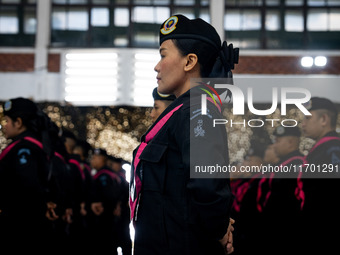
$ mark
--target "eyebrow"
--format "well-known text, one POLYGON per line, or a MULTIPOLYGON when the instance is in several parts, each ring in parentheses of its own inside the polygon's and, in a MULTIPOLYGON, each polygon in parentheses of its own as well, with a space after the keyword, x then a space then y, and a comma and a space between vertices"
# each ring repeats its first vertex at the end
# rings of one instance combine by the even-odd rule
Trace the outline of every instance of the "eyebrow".
POLYGON ((161 53, 163 51, 167 49, 165 48, 160 48, 159 52, 161 53))

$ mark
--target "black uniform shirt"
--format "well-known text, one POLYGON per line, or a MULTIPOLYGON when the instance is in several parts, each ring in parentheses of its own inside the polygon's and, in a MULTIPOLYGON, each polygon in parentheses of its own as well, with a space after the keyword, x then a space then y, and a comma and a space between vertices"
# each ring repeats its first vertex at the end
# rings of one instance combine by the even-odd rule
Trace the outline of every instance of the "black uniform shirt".
MULTIPOLYGON (((340 170, 334 172, 330 175, 330 178, 315 178, 314 174, 320 174, 323 176, 328 173, 309 173, 309 178, 303 178, 303 188, 305 195, 305 204, 303 208, 304 229, 305 231, 302 236, 303 243, 305 250, 309 254, 324 254, 334 252, 338 247, 338 241, 340 237, 337 231, 340 227, 340 212, 338 202, 340 195, 340 170), (310 245, 318 243, 321 245, 310 245)), ((330 171, 330 164, 339 168, 340 164, 340 140, 333 139, 323 143, 308 154, 306 158, 307 159, 307 163, 318 171, 318 166, 326 166, 325 170, 330 171)), ((334 131, 327 134, 325 137, 338 137, 337 133, 334 131)))
POLYGON ((14 147, 4 156, 0 162, 0 207, 3 211, 3 214, 18 215, 44 215, 46 208, 48 172, 47 161, 46 155, 42 149, 38 145, 22 138, 27 137, 37 138, 27 130, 21 134, 13 139, 12 143, 16 143, 14 147))
MULTIPOLYGON (((230 183, 228 178, 190 178, 190 166, 216 165, 228 167, 229 161, 226 130, 224 124, 213 129, 212 118, 221 119, 216 107, 208 102, 208 115, 201 115, 200 97, 194 99, 190 97, 191 89, 175 100, 161 115, 146 134, 168 113, 179 105, 184 105, 174 113, 152 140, 148 144, 140 156, 141 161, 138 166, 137 171, 141 171, 142 183, 141 200, 138 207, 137 220, 135 224, 135 255, 145 254, 149 255, 156 254, 224 254, 224 250, 218 241, 226 233, 229 221, 229 216, 233 199, 230 189, 230 183)), ((146 138, 144 134, 142 141, 146 138)))
POLYGON ((113 211, 116 207, 116 206, 119 201, 121 195, 120 192, 120 179, 118 175, 113 172, 109 167, 105 166, 99 169, 97 173, 94 177, 93 196, 93 202, 102 202, 104 207, 104 212, 107 212, 113 215, 113 211))

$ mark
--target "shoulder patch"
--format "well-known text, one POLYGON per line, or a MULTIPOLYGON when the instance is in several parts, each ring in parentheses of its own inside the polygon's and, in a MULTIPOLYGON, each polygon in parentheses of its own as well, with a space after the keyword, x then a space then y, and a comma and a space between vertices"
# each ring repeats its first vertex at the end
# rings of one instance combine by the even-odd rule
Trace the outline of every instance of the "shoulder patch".
POLYGON ((108 183, 107 182, 108 180, 106 179, 108 179, 106 175, 104 174, 100 176, 99 179, 101 183, 103 186, 107 186, 108 183))
POLYGON ((331 158, 331 163, 334 164, 340 164, 340 158, 335 154, 337 153, 332 153, 331 158))
POLYGON ((17 155, 19 158, 19 163, 22 165, 26 164, 28 162, 27 160, 27 156, 31 154, 31 153, 30 149, 26 148, 23 148, 19 150, 17 155))
POLYGON ((197 122, 197 125, 194 129, 194 133, 196 138, 197 137, 199 136, 204 137, 205 135, 205 131, 202 126, 203 126, 203 119, 199 119, 197 122))

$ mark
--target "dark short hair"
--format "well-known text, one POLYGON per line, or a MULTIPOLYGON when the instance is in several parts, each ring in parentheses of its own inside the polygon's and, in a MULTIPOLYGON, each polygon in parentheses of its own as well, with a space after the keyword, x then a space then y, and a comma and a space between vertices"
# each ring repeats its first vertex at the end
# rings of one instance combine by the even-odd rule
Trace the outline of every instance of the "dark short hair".
POLYGON ((198 62, 200 65, 200 73, 202 77, 209 77, 209 76, 218 56, 219 52, 212 45, 202 41, 193 39, 172 39, 175 45, 179 50, 182 56, 185 56, 191 53, 196 54, 198 58, 198 62))

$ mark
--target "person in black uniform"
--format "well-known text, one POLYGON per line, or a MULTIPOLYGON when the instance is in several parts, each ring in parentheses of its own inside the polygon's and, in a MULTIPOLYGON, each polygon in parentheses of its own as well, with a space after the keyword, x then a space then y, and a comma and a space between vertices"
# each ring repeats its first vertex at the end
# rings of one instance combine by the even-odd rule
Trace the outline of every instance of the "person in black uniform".
POLYGON ((174 95, 162 94, 158 92, 157 87, 155 87, 152 93, 153 99, 154 99, 154 103, 150 116, 152 118, 152 122, 154 123, 160 115, 176 98, 174 95))
MULTIPOLYGON (((232 218, 235 219, 234 243, 235 251, 235 255, 250 254, 254 252, 254 247, 259 247, 262 240, 263 240, 261 214, 257 207, 257 198, 258 184, 261 178, 262 173, 246 172, 240 172, 235 176, 233 173, 231 183, 232 190, 235 196, 234 203, 232 210, 232 218)), ((265 144, 259 142, 254 140, 251 145, 243 161, 239 167, 252 167, 257 166, 259 169, 264 163, 265 144)))
POLYGON ((266 148, 264 152, 263 160, 265 165, 274 165, 278 163, 280 159, 279 158, 276 154, 275 149, 274 151, 274 146, 271 142, 266 148))
POLYGON ((132 244, 130 234, 130 230, 129 226, 130 222, 129 194, 129 184, 126 179, 125 170, 122 168, 123 160, 122 158, 116 157, 109 155, 108 158, 108 162, 112 162, 108 165, 120 178, 120 187, 121 191, 120 192, 121 196, 119 200, 121 201, 115 212, 116 218, 116 227, 115 227, 117 239, 117 248, 121 247, 123 255, 130 255, 132 252, 132 244))
POLYGON ((299 127, 289 127, 279 126, 275 129, 273 134, 275 138, 274 148, 276 155, 280 158, 279 165, 283 165, 292 164, 296 165, 301 164, 302 157, 304 156, 299 149, 301 132, 299 127))
MULTIPOLYGON (((261 217, 262 225, 262 238, 264 245, 262 252, 264 254, 276 254, 280 252, 287 253, 291 253, 291 247, 300 247, 301 211, 301 205, 302 201, 295 194, 298 173, 292 167, 290 172, 280 172, 272 173, 267 176, 266 183, 262 185, 262 195, 260 200, 262 211, 261 217)), ((278 126, 274 131, 273 135, 275 136, 274 150, 279 158, 279 162, 275 165, 289 168, 293 166, 298 167, 302 166, 304 162, 303 154, 299 150, 301 132, 298 127, 288 127, 278 126)))
POLYGON ((47 203, 49 202, 48 181, 49 172, 46 151, 44 151, 45 142, 42 137, 46 130, 44 124, 44 115, 34 102, 28 99, 19 97, 11 99, 3 104, 4 114, 4 118, 6 123, 3 130, 6 138, 12 142, 2 151, 0 158, 0 229, 1 253, 16 254, 23 254, 28 252, 36 254, 46 254, 47 237, 45 233, 50 233, 49 224, 46 217, 47 203))
MULTIPOLYGON (((82 238, 78 238, 79 241, 77 246, 81 246, 85 255, 92 248, 91 243, 92 243, 91 236, 91 221, 92 217, 91 206, 91 191, 93 188, 93 177, 91 173, 92 170, 89 161, 89 154, 91 153, 92 149, 91 145, 85 140, 81 140, 71 135, 66 141, 70 146, 69 150, 72 150, 71 158, 73 159, 73 162, 77 164, 77 168, 81 171, 82 175, 83 197, 81 204, 80 217, 81 221, 79 226, 79 230, 80 234, 76 232, 76 236, 82 238)), ((79 248, 77 247, 77 248, 79 252, 79 248)))
POLYGON ((69 226, 69 236, 70 248, 76 252, 85 253, 89 250, 87 246, 89 242, 87 241, 88 237, 88 225, 87 208, 90 208, 86 203, 87 201, 90 205, 90 191, 92 184, 92 177, 89 171, 84 166, 81 159, 80 155, 74 153, 74 148, 76 147, 78 140, 74 133, 70 130, 64 129, 62 132, 62 137, 64 140, 64 144, 67 151, 67 156, 66 160, 69 166, 70 173, 72 184, 72 188, 70 196, 72 196, 72 214, 71 218, 72 222, 69 226))
POLYGON ((107 160, 108 156, 106 151, 102 149, 96 148, 93 151, 90 163, 93 168, 97 170, 97 172, 93 177, 94 181, 94 185, 92 201, 95 206, 92 231, 94 250, 94 254, 102 255, 109 254, 117 254, 117 238, 115 229, 116 227, 116 218, 115 211, 117 207, 121 202, 120 200, 121 196, 120 183, 121 179, 114 171, 107 166, 107 160))
POLYGON ((216 31, 211 25, 200 19, 191 20, 182 15, 175 15, 166 20, 160 28, 160 51, 161 59, 155 67, 157 73, 158 91, 163 94, 172 94, 176 96, 176 100, 162 112, 156 121, 142 137, 140 145, 134 150, 130 186, 130 210, 135 230, 134 255, 174 254, 178 255, 187 254, 225 254, 233 251, 230 221, 230 214, 233 198, 230 188, 229 173, 221 175, 225 178, 190 178, 192 166, 211 165, 218 165, 228 166, 229 160, 226 129, 222 126, 212 129, 212 118, 221 118, 220 113, 215 105, 208 103, 207 109, 208 115, 200 115, 201 105, 201 90, 197 87, 190 89, 190 78, 209 77, 212 73, 214 65, 223 66, 219 77, 227 77, 231 74, 229 63, 230 59, 217 59, 229 47, 225 43, 221 48, 221 41, 216 31), (190 148, 196 149, 191 155, 190 148))
POLYGON ((312 97, 310 101, 304 106, 312 115, 306 116, 302 123, 302 129, 305 136, 315 140, 315 144, 310 150, 306 157, 307 162, 309 166, 302 174, 303 189, 305 200, 303 210, 303 228, 302 243, 305 254, 330 254, 337 250, 338 246, 339 234, 337 231, 340 227, 340 210, 337 202, 340 195, 340 191, 339 187, 340 183, 339 177, 340 155, 340 139, 336 131, 336 127, 338 111, 333 102, 326 98, 312 97), (322 167, 323 171, 319 171, 317 167, 322 167), (316 169, 314 173, 307 169, 316 169), (330 172, 332 166, 334 170, 330 172))

